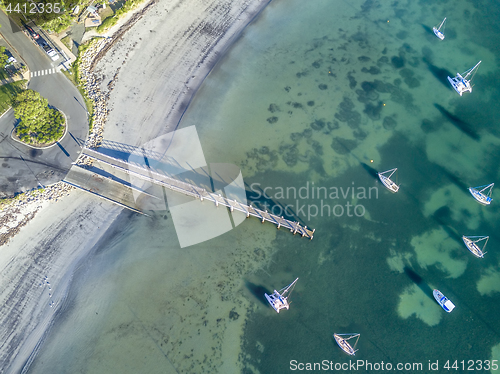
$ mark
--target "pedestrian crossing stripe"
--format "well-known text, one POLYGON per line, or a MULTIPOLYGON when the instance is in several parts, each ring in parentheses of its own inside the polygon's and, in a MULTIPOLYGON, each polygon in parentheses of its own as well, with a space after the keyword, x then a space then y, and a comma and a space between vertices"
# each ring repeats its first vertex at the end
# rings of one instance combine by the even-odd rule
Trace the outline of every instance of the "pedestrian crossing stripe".
POLYGON ((36 77, 53 74, 57 73, 61 71, 61 68, 59 67, 55 67, 57 68, 45 69, 46 70, 32 71, 31 73, 31 77, 36 77))

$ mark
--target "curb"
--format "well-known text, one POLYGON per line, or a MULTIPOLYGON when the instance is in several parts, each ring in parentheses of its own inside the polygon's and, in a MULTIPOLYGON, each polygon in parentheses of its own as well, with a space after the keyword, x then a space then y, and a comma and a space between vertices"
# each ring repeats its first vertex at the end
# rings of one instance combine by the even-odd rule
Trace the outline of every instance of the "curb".
MULTIPOLYGON (((10 48, 16 52, 16 53, 21 59, 25 65, 28 69, 30 71, 29 67, 26 61, 23 57, 17 50, 8 40, 8 39, 4 37, 4 36, 0 31, 0 36, 3 38, 10 48)), ((28 79, 27 81, 29 84, 30 79, 28 79)))
POLYGON ((52 144, 48 146, 42 147, 38 147, 27 144, 15 138, 14 138, 13 134, 15 130, 15 128, 13 128, 10 134, 10 136, 12 140, 30 148, 35 149, 48 149, 53 147, 57 145, 66 136, 68 131, 69 125, 67 118, 65 114, 62 110, 57 109, 64 117, 66 126, 65 127, 65 131, 61 138, 52 144))

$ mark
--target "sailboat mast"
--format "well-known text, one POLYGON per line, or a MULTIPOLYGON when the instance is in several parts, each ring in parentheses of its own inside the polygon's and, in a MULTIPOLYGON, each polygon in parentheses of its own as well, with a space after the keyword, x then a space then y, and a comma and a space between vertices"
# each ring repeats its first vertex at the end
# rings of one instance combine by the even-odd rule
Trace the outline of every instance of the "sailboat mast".
POLYGON ((438 29, 439 31, 441 28, 444 24, 446 20, 446 16, 440 25, 438 29))
POLYGON ((297 282, 299 278, 297 278, 297 279, 284 289, 283 292, 280 292, 282 296, 286 294, 290 289, 294 287, 295 283, 297 282))
MULTIPOLYGON (((464 77, 464 79, 467 79, 468 76, 474 72, 475 75, 475 70, 479 65, 482 61, 479 61, 474 67, 470 69, 464 77)), ((472 79, 473 78, 469 79, 472 80, 472 79)))

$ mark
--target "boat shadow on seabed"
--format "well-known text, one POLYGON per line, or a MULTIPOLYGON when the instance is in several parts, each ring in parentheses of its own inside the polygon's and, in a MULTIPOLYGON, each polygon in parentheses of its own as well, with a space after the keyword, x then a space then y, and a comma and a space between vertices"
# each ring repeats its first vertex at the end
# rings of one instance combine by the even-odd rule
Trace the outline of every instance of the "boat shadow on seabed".
POLYGON ((411 269, 409 267, 405 266, 403 270, 404 270, 404 272, 410 279, 412 281, 423 291, 425 295, 429 297, 430 299, 434 300, 433 291, 433 289, 426 283, 425 282, 421 276, 411 269))
POLYGON ((441 83, 447 88, 452 91, 453 91, 453 89, 449 83, 447 78, 449 77, 447 76, 453 76, 455 75, 446 69, 437 67, 430 62, 428 58, 423 58, 423 62, 428 65, 427 66, 429 70, 440 83, 441 83))
POLYGON ((471 125, 461 119, 450 112, 440 105, 436 103, 434 105, 441 113, 445 118, 466 135, 475 140, 478 141, 480 140, 480 136, 473 130, 471 125))
POLYGON ((253 297, 254 295, 263 305, 268 306, 268 303, 265 297, 265 294, 271 294, 272 292, 265 287, 260 285, 255 284, 248 281, 245 281, 245 287, 252 293, 253 297))

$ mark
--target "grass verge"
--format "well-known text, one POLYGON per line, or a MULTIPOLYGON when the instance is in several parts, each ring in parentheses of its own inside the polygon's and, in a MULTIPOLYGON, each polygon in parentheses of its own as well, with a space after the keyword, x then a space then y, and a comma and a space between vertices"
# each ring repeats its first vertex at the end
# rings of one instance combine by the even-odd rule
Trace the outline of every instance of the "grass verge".
POLYGON ((93 121, 93 111, 94 109, 92 100, 88 96, 83 88, 83 84, 80 79, 80 74, 79 70, 80 58, 90 45, 91 41, 79 46, 79 50, 77 59, 71 66, 68 71, 61 70, 64 74, 77 88, 84 99, 86 108, 89 115, 89 131, 93 130, 92 129, 93 121))

